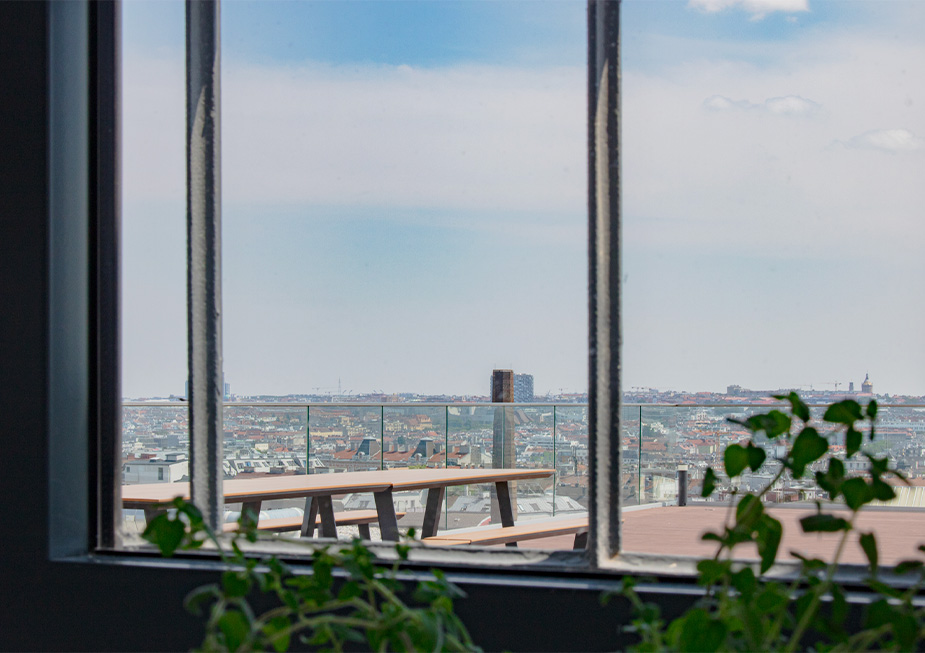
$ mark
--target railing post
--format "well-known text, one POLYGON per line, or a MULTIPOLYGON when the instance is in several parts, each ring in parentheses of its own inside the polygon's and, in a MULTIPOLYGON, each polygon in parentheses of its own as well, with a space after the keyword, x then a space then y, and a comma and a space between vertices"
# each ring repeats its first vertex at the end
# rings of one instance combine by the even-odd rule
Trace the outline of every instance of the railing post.
POLYGON ((642 443, 643 433, 642 410, 641 404, 639 407, 638 442, 637 467, 637 505, 641 505, 643 502, 643 498, 642 494, 643 490, 642 481, 642 458, 643 448, 642 443))
POLYGON ((688 475, 688 465, 684 464, 678 466, 678 506, 687 506, 688 475))
POLYGON ((380 406, 380 470, 384 470, 384 404, 380 406))
POLYGON ((311 454, 310 421, 311 409, 310 405, 306 405, 306 444, 307 448, 306 457, 306 474, 312 474, 311 465, 311 454))
POLYGON ((553 480, 553 516, 555 516, 556 510, 557 489, 558 473, 557 444, 557 409, 556 405, 553 405, 553 467, 554 471, 553 480))

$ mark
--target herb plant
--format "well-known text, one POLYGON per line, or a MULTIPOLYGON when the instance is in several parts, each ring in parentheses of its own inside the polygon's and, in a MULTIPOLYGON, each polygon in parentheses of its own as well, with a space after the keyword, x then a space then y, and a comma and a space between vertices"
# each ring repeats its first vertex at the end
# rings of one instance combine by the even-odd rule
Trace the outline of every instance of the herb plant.
MULTIPOLYGON (((912 601, 923 584, 923 562, 916 560, 902 562, 893 569, 893 574, 918 574, 918 581, 906 589, 885 583, 879 577, 877 541, 874 532, 859 532, 855 525, 860 510, 873 501, 894 499, 895 491, 884 479, 891 476, 906 480, 887 460, 862 451, 863 439, 875 440, 877 405, 873 399, 864 407, 850 398, 827 406, 820 425, 813 418, 810 409, 796 393, 774 397, 786 402, 789 407, 730 421, 744 426, 751 434, 745 445, 731 444, 723 451, 724 472, 731 482, 747 471, 771 467, 772 478, 759 492, 732 491, 729 515, 721 532, 705 532, 702 539, 718 543, 715 556, 698 562, 698 583, 705 588, 704 596, 686 612, 669 623, 663 620, 658 606, 641 601, 632 578, 625 578, 622 594, 630 600, 635 620, 624 628, 639 637, 634 650, 720 651, 796 651, 814 647, 819 650, 914 650, 922 645, 925 610, 912 601), (764 509, 763 497, 786 475, 795 480, 812 477, 829 499, 816 502, 816 512, 801 519, 802 531, 841 533, 831 561, 794 555, 800 560, 800 572, 790 584, 764 577, 776 560, 782 537, 782 524, 764 509), (835 582, 835 573, 846 546, 857 544, 862 549, 870 567, 866 585, 876 598, 867 605, 860 628, 845 628, 850 608, 843 588, 835 582), (754 543, 761 561, 757 564, 734 561, 736 547, 754 543), (769 461, 759 435, 774 444, 785 446, 786 454, 775 461, 769 461), (843 460, 866 458, 869 468, 861 474, 848 474, 843 460), (829 453, 835 443, 844 443, 844 459, 829 453), (848 509, 829 513, 822 508, 837 502, 848 509)), ((705 472, 702 497, 709 497, 718 489, 719 475, 710 467, 705 472)))
POLYGON ((358 539, 347 546, 312 546, 310 571, 300 567, 298 571, 275 556, 259 559, 245 553, 241 541, 256 542, 258 535, 253 514, 242 514, 237 532, 219 538, 204 521, 201 513, 194 505, 179 498, 173 502, 174 510, 153 518, 142 535, 168 558, 177 552, 199 549, 211 542, 228 569, 221 574, 221 582, 196 588, 185 598, 185 605, 192 613, 206 616, 203 651, 287 650, 296 642, 313 649, 339 651, 348 646, 378 651, 478 651, 453 608, 453 599, 465 596, 461 590, 446 579, 441 570, 431 570, 432 578, 418 583, 413 595, 416 606, 405 603, 403 586, 397 579, 398 565, 408 557, 409 545, 396 543, 397 561, 389 567, 379 566, 372 552, 358 539), (251 604, 269 600, 276 606, 258 614, 251 604))

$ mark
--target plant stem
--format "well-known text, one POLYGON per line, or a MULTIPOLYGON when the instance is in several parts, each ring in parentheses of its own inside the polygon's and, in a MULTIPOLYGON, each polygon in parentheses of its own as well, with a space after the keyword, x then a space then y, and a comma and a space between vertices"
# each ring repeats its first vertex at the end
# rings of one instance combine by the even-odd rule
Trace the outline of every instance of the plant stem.
POLYGON ((789 653, 795 651, 800 640, 808 627, 821 600, 822 595, 828 592, 830 586, 849 535, 853 529, 857 512, 855 511, 848 523, 848 527, 843 533, 836 550, 833 560, 828 565, 825 579, 818 587, 819 591, 815 592, 810 604, 804 612, 785 649, 789 653))

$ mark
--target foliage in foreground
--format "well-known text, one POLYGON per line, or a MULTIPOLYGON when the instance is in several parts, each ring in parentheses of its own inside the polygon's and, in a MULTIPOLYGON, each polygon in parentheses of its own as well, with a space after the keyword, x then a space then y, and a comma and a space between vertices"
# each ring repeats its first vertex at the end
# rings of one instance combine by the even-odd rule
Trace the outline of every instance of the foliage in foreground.
MULTIPOLYGON (((729 514, 722 532, 706 532, 702 539, 718 543, 715 556, 698 562, 698 583, 706 589, 703 598, 678 618, 666 624, 657 605, 642 601, 631 578, 624 579, 623 594, 630 600, 635 618, 625 629, 639 636, 634 651, 751 651, 839 650, 915 650, 923 644, 925 610, 912 602, 923 583, 923 562, 916 560, 904 561, 893 569, 892 574, 917 574, 918 581, 904 590, 879 580, 877 536, 872 532, 858 532, 855 526, 859 511, 874 500, 887 501, 896 496, 886 477, 906 478, 890 465, 887 457, 878 458, 862 451, 863 439, 875 440, 877 405, 872 399, 865 407, 850 399, 827 406, 821 424, 813 420, 810 409, 796 393, 774 397, 789 403, 789 410, 774 410, 732 422, 743 425, 751 434, 746 444, 732 444, 724 451, 724 469, 730 482, 746 472, 770 468, 772 479, 759 492, 732 492, 729 514), (789 584, 763 577, 776 560, 782 537, 782 524, 765 510, 762 499, 786 474, 795 479, 812 478, 828 495, 828 501, 816 501, 816 513, 800 519, 803 533, 840 533, 831 562, 792 554, 800 560, 800 575, 789 584), (870 569, 866 585, 875 594, 859 627, 848 625, 849 605, 844 591, 833 579, 844 548, 853 542, 862 548, 870 569), (760 435, 777 445, 784 445, 787 453, 776 461, 768 461, 758 439, 760 435), (758 565, 734 561, 733 552, 743 545, 756 547, 760 560, 758 565), (844 460, 866 458, 870 468, 861 475, 847 474, 844 460), (844 457, 831 455, 830 449, 836 443, 845 445, 844 457), (848 510, 823 511, 837 502, 848 510)), ((710 467, 705 474, 702 497, 709 497, 716 491, 720 478, 710 467)))
POLYGON ((181 550, 196 550, 211 541, 228 567, 219 583, 198 587, 185 598, 185 605, 193 614, 206 616, 206 632, 201 649, 208 651, 288 650, 295 641, 319 650, 340 651, 347 645, 377 651, 477 651, 464 625, 454 613, 453 600, 465 595, 438 570, 431 570, 432 578, 418 583, 413 595, 416 606, 411 606, 402 598, 403 588, 397 577, 399 563, 408 557, 409 545, 396 543, 397 560, 390 568, 377 565, 373 553, 357 539, 345 547, 312 546, 311 573, 299 573, 275 556, 259 559, 245 555, 240 540, 255 542, 258 538, 253 515, 242 515, 237 532, 221 539, 205 524, 201 512, 191 503, 176 498, 171 512, 153 518, 142 536, 155 545, 166 558, 181 550), (257 615, 250 600, 262 595, 261 599, 275 599, 276 606, 257 615))

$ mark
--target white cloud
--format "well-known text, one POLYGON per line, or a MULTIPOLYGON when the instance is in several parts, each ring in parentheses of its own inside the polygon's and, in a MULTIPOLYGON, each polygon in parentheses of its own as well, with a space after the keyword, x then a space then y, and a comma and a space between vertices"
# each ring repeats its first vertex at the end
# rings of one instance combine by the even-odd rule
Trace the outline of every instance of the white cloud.
POLYGON ((719 95, 714 95, 703 101, 703 106, 712 111, 727 111, 744 110, 759 111, 777 115, 794 116, 808 116, 818 111, 821 107, 817 102, 795 95, 769 98, 759 103, 753 103, 747 100, 733 100, 727 97, 719 95))
MULTIPOLYGON (((222 109, 223 196, 226 202, 381 206, 473 210, 512 210, 581 213, 585 200, 585 70, 566 67, 535 69, 495 66, 461 66, 427 69, 399 66, 264 65, 227 62, 223 68, 222 109)), ((130 62, 134 74, 126 79, 126 175, 135 199, 183 193, 183 68, 156 61, 130 62)))
POLYGON ((870 149, 891 152, 910 152, 925 149, 925 139, 918 137, 911 131, 904 129, 890 129, 886 130, 877 130, 869 131, 851 138, 846 144, 849 148, 870 149))
POLYGON ((813 114, 820 109, 820 105, 810 100, 798 96, 790 95, 790 96, 770 98, 764 101, 764 108, 772 114, 800 116, 813 114))
POLYGON ((707 109, 715 111, 725 111, 739 109, 747 109, 753 106, 747 101, 742 100, 736 101, 726 97, 718 95, 714 95, 704 100, 703 105, 707 109))
POLYGON ((792 13, 809 11, 809 5, 808 0, 689 0, 688 7, 710 13, 714 13, 730 9, 740 9, 750 13, 753 20, 759 20, 771 13, 777 12, 792 13))

